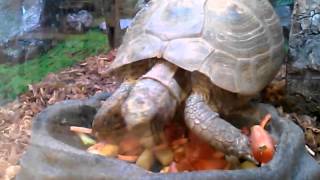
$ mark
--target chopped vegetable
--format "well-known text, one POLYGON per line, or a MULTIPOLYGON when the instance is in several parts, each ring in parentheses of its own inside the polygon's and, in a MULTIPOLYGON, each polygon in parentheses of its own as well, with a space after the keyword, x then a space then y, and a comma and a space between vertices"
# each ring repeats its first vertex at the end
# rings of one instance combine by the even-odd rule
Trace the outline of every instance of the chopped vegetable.
POLYGON ((90 147, 89 147, 87 151, 94 154, 103 155, 101 156, 116 157, 118 155, 119 147, 115 145, 110 144, 98 143, 94 145, 90 147))
POLYGON ((262 120, 260 124, 261 125, 256 125, 252 127, 251 128, 251 136, 250 134, 251 147, 253 154, 254 157, 258 162, 265 163, 269 162, 273 157, 275 151, 274 144, 272 137, 269 134, 264 128, 265 126, 271 118, 271 114, 267 114, 262 120))
POLYGON ((261 120, 260 125, 262 128, 265 128, 266 124, 271 120, 272 116, 269 114, 268 114, 261 120))
POLYGON ((181 138, 179 139, 178 139, 172 142, 172 146, 174 150, 175 149, 182 145, 186 144, 188 141, 188 139, 186 138, 181 138))
POLYGON ((160 173, 169 173, 169 166, 165 166, 167 167, 163 167, 160 171, 160 173))
POLYGON ((119 145, 119 153, 123 155, 139 155, 143 150, 143 149, 140 143, 140 139, 130 134, 126 135, 125 136, 121 141, 119 145))
POLYGON ((168 147, 165 149, 161 149, 154 151, 154 153, 156 157, 163 166, 168 166, 173 160, 173 154, 172 150, 168 147))
POLYGON ((132 162, 132 163, 137 161, 138 157, 139 156, 135 156, 123 155, 119 155, 116 157, 120 160, 127 161, 128 162, 132 162))
POLYGON ((225 157, 225 154, 219 151, 216 151, 212 153, 212 158, 217 159, 221 159, 225 157))
POLYGON ((77 133, 81 140, 84 145, 90 146, 96 144, 96 141, 87 135, 82 133, 77 133))
POLYGON ((74 132, 86 134, 91 134, 92 133, 92 129, 83 127, 71 126, 70 125, 70 130, 74 132))
POLYGON ((225 160, 221 159, 214 159, 216 160, 208 159, 209 160, 205 159, 200 159, 193 163, 193 167, 197 170, 204 170, 219 169, 223 169, 227 166, 227 162, 225 160))
POLYGON ((179 162, 183 159, 184 159, 186 155, 185 152, 185 148, 184 147, 180 147, 176 149, 174 149, 174 160, 175 162, 179 162))
POLYGON ((179 172, 190 171, 194 170, 193 169, 193 167, 189 160, 186 158, 182 159, 179 163, 176 164, 176 168, 177 168, 179 172))
POLYGON ((253 163, 249 161, 244 161, 244 162, 240 164, 240 168, 243 169, 247 169, 256 168, 257 166, 253 163))
POLYGON ((149 149, 145 149, 141 155, 139 157, 136 162, 137 165, 147 170, 150 170, 155 161, 154 155, 153 154, 151 150, 149 149))
POLYGON ((177 173, 178 171, 176 165, 176 163, 174 162, 172 162, 169 167, 169 172, 172 173, 177 173))
MULTIPOLYGON (((164 131, 156 136, 151 131, 144 133, 138 137, 136 133, 128 131, 116 137, 111 136, 107 136, 99 140, 103 141, 90 147, 88 151, 92 153, 110 157, 114 157, 120 160, 135 164, 149 171, 155 165, 156 161, 160 163, 162 167, 161 173, 173 173, 200 170, 211 170, 215 169, 226 170, 239 168, 240 164, 239 160, 235 157, 237 163, 232 163, 225 154, 215 149, 205 141, 198 137, 193 133, 187 130, 185 126, 179 127, 177 123, 173 123, 165 126, 164 131)), ((82 132, 83 128, 75 127, 76 132, 82 132)), ((82 133, 85 137, 90 137, 82 133)))

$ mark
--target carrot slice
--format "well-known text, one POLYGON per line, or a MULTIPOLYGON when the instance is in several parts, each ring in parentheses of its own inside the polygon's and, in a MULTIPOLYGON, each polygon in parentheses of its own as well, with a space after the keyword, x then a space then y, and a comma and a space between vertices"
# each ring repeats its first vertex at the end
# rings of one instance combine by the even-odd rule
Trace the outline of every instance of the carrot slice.
POLYGON ((172 144, 171 144, 173 149, 175 149, 182 145, 186 144, 188 141, 188 139, 186 138, 182 138, 178 139, 172 142, 172 144))
POLYGON ((270 121, 272 117, 271 114, 267 114, 267 116, 266 114, 262 120, 261 119, 260 126, 263 128, 265 128, 266 124, 270 121))
POLYGON ((70 131, 71 131, 79 133, 90 134, 92 133, 92 129, 83 127, 74 126, 70 126, 70 131))
POLYGON ((130 155, 122 155, 118 154, 117 157, 119 160, 127 161, 128 162, 132 162, 133 163, 134 161, 135 163, 138 158, 138 156, 130 155))

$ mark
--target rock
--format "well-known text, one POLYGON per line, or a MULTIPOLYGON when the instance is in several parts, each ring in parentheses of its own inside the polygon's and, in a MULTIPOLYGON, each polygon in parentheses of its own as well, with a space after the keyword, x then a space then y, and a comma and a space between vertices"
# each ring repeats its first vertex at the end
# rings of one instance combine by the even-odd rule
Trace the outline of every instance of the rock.
POLYGON ((92 25, 93 21, 93 16, 89 12, 85 10, 82 10, 76 13, 68 14, 66 18, 66 21, 69 27, 68 29, 70 29, 80 33, 84 32, 92 25))
POLYGON ((99 24, 99 29, 104 32, 108 32, 109 30, 109 28, 106 22, 103 22, 99 24))
POLYGON ((47 39, 49 40, 29 39, 25 39, 27 40, 20 39, 22 40, 12 40, 6 43, 2 44, 2 46, 0 46, 0 63, 21 63, 34 58, 47 51, 51 48, 54 44, 53 40, 47 39))
POLYGON ((295 3, 292 19, 292 23, 289 41, 289 52, 287 68, 287 81, 288 105, 289 109, 302 113, 314 114, 320 117, 320 44, 320 2, 317 0, 297 0, 295 3))
POLYGON ((0 0, 0 18, 2 22, 0 25, 0 63, 17 63, 32 59, 52 47, 54 42, 57 40, 61 40, 62 35, 58 34, 67 26, 73 32, 84 32, 92 25, 94 20, 91 11, 96 17, 101 17, 102 15, 99 5, 98 0, 94 1, 83 0, 79 1, 75 0, 9 0, 11 1, 4 0, 0 0), (62 30, 59 33, 58 30, 62 30))
POLYGON ((27 47, 25 45, 21 45, 18 39, 26 33, 31 31, 39 27, 40 21, 40 17, 43 9, 42 6, 43 5, 42 0, 13 0, 9 1, 5 0, 0 0, 0 18, 2 21, 0 24, 0 63, 15 63, 23 61, 27 58, 33 58, 38 54, 38 50, 37 46, 27 47))
POLYGON ((0 63, 18 63, 24 59, 24 52, 23 48, 20 48, 6 47, 5 46, 0 48, 0 63))
POLYGON ((42 0, 0 0, 0 17, 1 21, 0 26, 0 43, 8 42, 11 38, 29 31, 35 28, 39 25, 40 17, 42 10, 42 0))

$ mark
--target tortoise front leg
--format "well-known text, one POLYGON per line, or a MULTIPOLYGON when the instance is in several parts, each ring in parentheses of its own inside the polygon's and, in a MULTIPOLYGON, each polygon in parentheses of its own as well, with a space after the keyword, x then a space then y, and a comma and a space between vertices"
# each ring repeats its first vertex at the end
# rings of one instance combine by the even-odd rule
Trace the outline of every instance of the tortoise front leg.
POLYGON ((149 71, 140 78, 133 88, 128 97, 124 103, 122 107, 122 115, 126 123, 128 129, 132 130, 133 128, 137 129, 139 127, 147 125, 158 125, 162 124, 171 119, 174 115, 176 108, 181 101, 182 94, 182 90, 177 82, 174 77, 178 68, 178 67, 165 61, 158 61, 149 71))
POLYGON ((116 132, 115 130, 121 130, 125 128, 125 123, 121 116, 121 107, 122 105, 128 97, 131 91, 135 85, 139 77, 145 73, 146 69, 148 69, 147 65, 142 66, 138 69, 133 68, 133 67, 129 65, 121 69, 121 74, 124 80, 117 90, 105 101, 103 102, 94 119, 92 124, 95 135, 99 137, 103 138, 109 135, 116 132))
POLYGON ((121 121, 121 106, 124 102, 128 96, 135 83, 131 80, 125 80, 119 87, 112 95, 113 96, 109 97, 105 102, 104 101, 101 107, 98 111, 94 119, 93 124, 93 129, 96 134, 96 136, 101 137, 105 136, 105 135, 113 130, 120 128, 125 125, 123 121, 121 121))
POLYGON ((241 133, 241 131, 223 119, 219 117, 219 114, 215 112, 209 107, 207 99, 208 95, 205 91, 198 90, 194 90, 192 94, 188 97, 186 101, 185 116, 186 123, 190 130, 208 142, 213 146, 218 149, 229 154, 234 155, 238 157, 242 157, 255 162, 251 154, 251 150, 249 144, 249 140, 247 136, 241 133))

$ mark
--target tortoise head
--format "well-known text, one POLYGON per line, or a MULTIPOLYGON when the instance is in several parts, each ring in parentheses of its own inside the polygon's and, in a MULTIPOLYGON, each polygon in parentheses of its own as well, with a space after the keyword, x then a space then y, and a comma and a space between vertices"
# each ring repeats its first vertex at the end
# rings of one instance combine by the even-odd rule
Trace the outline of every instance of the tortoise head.
POLYGON ((151 121, 155 116, 157 112, 157 109, 155 103, 152 99, 148 98, 146 94, 140 93, 136 93, 138 94, 131 94, 122 107, 122 114, 125 121, 128 129, 131 129, 139 125, 145 124, 149 124, 151 121))

